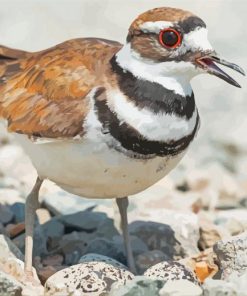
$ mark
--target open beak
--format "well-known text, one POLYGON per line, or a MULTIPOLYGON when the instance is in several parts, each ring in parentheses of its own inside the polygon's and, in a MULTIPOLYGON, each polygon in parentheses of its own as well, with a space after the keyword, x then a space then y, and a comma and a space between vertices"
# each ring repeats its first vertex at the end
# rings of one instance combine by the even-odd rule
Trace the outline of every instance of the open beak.
POLYGON ((241 86, 231 77, 217 66, 216 64, 220 64, 230 68, 238 72, 243 75, 245 75, 245 73, 243 69, 237 65, 226 61, 218 57, 217 57, 215 53, 211 54, 210 54, 197 58, 196 60, 196 64, 210 74, 214 75, 224 80, 230 84, 240 88, 241 86))

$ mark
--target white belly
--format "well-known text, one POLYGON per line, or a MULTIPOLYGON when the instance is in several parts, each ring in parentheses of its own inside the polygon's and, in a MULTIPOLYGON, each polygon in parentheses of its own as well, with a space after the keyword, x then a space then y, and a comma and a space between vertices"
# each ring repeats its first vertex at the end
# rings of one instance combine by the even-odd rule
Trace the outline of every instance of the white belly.
POLYGON ((16 135, 18 140, 31 159, 40 177, 45 179, 49 179, 68 192, 81 196, 91 198, 115 198, 128 196, 142 191, 155 183, 166 175, 181 159, 184 153, 171 157, 157 157, 150 159, 137 159, 131 158, 122 153, 110 148, 104 143, 96 143, 89 139, 74 141, 55 141, 45 142, 38 144, 33 142, 23 135, 16 135))

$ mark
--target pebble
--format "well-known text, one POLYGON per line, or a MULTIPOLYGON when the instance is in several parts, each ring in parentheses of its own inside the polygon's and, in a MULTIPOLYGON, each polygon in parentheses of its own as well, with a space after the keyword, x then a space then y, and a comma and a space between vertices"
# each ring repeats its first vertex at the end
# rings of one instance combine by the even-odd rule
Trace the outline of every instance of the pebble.
POLYGON ((89 243, 92 239, 92 234, 84 232, 79 232, 73 231, 72 233, 64 235, 59 242, 59 247, 57 251, 58 252, 62 252, 65 262, 66 265, 72 265, 77 264, 79 260, 87 251, 89 243))
POLYGON ((239 205, 244 208, 247 208, 247 197, 242 198, 239 202, 239 205))
MULTIPOLYGON (((141 239, 136 236, 132 235, 130 235, 130 242, 132 250, 134 257, 147 251, 148 251, 148 247, 147 246, 141 239)), ((113 237, 113 243, 116 244, 116 248, 120 251, 119 252, 124 254, 125 255, 126 255, 123 236, 118 235, 113 237)))
POLYGON ((118 282, 112 285, 112 288, 109 294, 109 296, 140 296, 160 296, 160 291, 164 285, 165 282, 161 280, 155 280, 149 279, 143 276, 137 276, 132 280, 127 282, 124 286, 120 286, 118 282))
POLYGON ((42 259, 42 264, 45 266, 49 266, 49 265, 53 266, 57 266, 62 265, 62 264, 64 260, 63 256, 59 254, 54 254, 56 255, 50 255, 43 258, 42 259))
POLYGON ((130 224, 129 229, 131 234, 136 236, 142 240, 148 246, 149 250, 160 250, 166 254, 169 259, 173 259, 177 255, 181 255, 182 249, 175 237, 175 234, 173 230, 169 225, 153 222, 136 221, 130 224))
POLYGON ((51 219, 51 215, 49 211, 48 210, 43 208, 39 208, 38 210, 37 208, 36 214, 40 225, 42 225, 49 221, 51 219))
POLYGON ((15 280, 15 278, 0 270, 0 295, 3 296, 22 296, 22 291, 23 287, 22 286, 19 282, 15 280))
POLYGON ((219 262, 221 273, 222 271, 221 279, 227 279, 232 273, 236 272, 240 275, 247 271, 247 231, 237 236, 235 236, 227 240, 223 240, 216 243, 213 248, 217 256, 219 262))
POLYGON ((0 204, 0 223, 4 224, 5 225, 11 223, 13 221, 14 215, 12 211, 11 211, 7 205, 4 205, 0 204))
POLYGON ((143 274, 144 271, 148 268, 156 264, 169 259, 162 251, 158 250, 153 250, 151 251, 147 251, 137 256, 136 261, 136 266, 139 274, 143 274))
POLYGON ((217 263, 216 265, 217 259, 216 254, 214 253, 212 248, 210 248, 206 250, 195 255, 191 257, 189 257, 179 260, 179 262, 186 266, 186 267, 194 271, 197 277, 200 282, 204 282, 205 279, 214 277, 217 273, 219 269, 217 263))
POLYGON ((114 220, 112 219, 107 218, 101 222, 99 228, 98 226, 96 233, 95 231, 95 236, 99 237, 103 237, 107 239, 112 240, 114 236, 120 235, 117 229, 114 224, 114 220))
POLYGON ((0 234, 2 234, 7 235, 6 230, 3 224, 1 222, 0 225, 0 234))
POLYGON ((0 188, 17 189, 21 187, 21 183, 18 179, 10 177, 5 176, 5 177, 0 179, 0 188))
POLYGON ((64 191, 60 190, 47 194, 42 198, 42 202, 47 209, 52 213, 57 216, 77 213, 79 211, 89 210, 94 208, 97 204, 97 202, 87 199, 82 198, 78 196, 72 195, 64 191))
POLYGON ((116 265, 112 265, 112 259, 109 260, 109 263, 105 261, 105 256, 102 260, 98 259, 100 258, 97 254, 97 260, 84 262, 70 267, 62 270, 56 273, 47 280, 45 286, 45 296, 66 295, 84 295, 97 296, 110 291, 111 287, 114 282, 118 282, 119 284, 124 285, 126 281, 134 278, 134 275, 127 270, 122 267, 116 267, 116 265))
POLYGON ((215 280, 210 279, 206 280, 203 286, 204 296, 246 296, 247 294, 247 293, 241 294, 238 291, 238 290, 233 283, 228 282, 221 280, 215 280))
POLYGON ((24 257, 22 253, 16 246, 8 237, 4 235, 0 235, 0 263, 4 264, 8 258, 17 258, 21 260, 24 260, 24 257))
POLYGON ((126 269, 126 266, 121 263, 118 261, 112 258, 102 255, 101 255, 94 253, 88 253, 80 258, 79 263, 96 262, 104 262, 111 265, 115 267, 126 269))
POLYGON ((178 262, 174 261, 164 261, 152 266, 145 271, 144 276, 148 277, 152 279, 158 279, 167 281, 172 280, 178 280, 185 279, 195 284, 198 284, 198 281, 195 276, 193 272, 182 264, 178 262))
POLYGON ((215 219, 215 223, 225 228, 233 235, 239 234, 247 230, 247 209, 231 209, 233 210, 222 211, 218 211, 215 219))
POLYGON ((234 207, 238 204, 238 200, 242 199, 244 192, 236 181, 234 175, 228 171, 228 170, 218 163, 214 162, 215 163, 208 164, 206 168, 199 170, 191 171, 186 177, 189 187, 194 191, 201 191, 205 193, 213 194, 216 193, 217 196, 215 201, 209 201, 209 208, 210 206, 210 202, 213 202, 212 206, 219 208, 228 208, 234 206, 234 207))
POLYGON ((20 223, 16 224, 8 224, 6 227, 6 231, 10 238, 13 238, 23 233, 24 231, 25 233, 25 223, 20 223))
POLYGON ((15 202, 10 208, 13 213, 14 213, 14 217, 15 223, 20 223, 25 221, 25 204, 22 202, 15 202))
POLYGON ((55 217, 45 223, 41 225, 42 230, 44 234, 47 238, 51 238, 54 239, 54 238, 63 236, 63 235, 65 231, 65 227, 62 222, 61 223, 57 217, 55 217))
POLYGON ((230 209, 232 210, 222 211, 218 211, 217 214, 216 219, 220 219, 225 220, 223 219, 227 220, 231 218, 236 219, 239 221, 243 221, 247 222, 247 209, 230 209))
POLYGON ((37 273, 40 280, 43 286, 45 284, 48 279, 49 278, 54 274, 59 271, 67 267, 68 266, 57 265, 55 266, 50 265, 43 267, 39 269, 37 273))
POLYGON ((166 283, 160 291, 159 294, 161 296, 198 296, 203 295, 203 290, 197 285, 187 280, 183 279, 179 280, 171 281, 169 281, 166 283))
POLYGON ((200 250, 206 250, 204 249, 210 248, 218 241, 222 239, 222 238, 218 230, 216 225, 209 221, 206 221, 204 218, 203 222, 201 219, 199 226, 200 224, 200 237, 198 243, 200 250))
MULTIPOLYGON (((20 194, 20 192, 14 189, 12 189, 0 188, 0 196, 1 204, 12 205, 18 202, 23 203, 23 199, 20 194)), ((0 162, 1 164, 1 160, 0 162)))
POLYGON ((225 228, 227 229, 232 236, 238 235, 242 233, 247 230, 247 221, 238 221, 240 220, 233 218, 229 218, 231 219, 227 219, 227 220, 224 224, 225 228))
MULTIPOLYGON (((146 222, 142 221, 140 222, 145 223, 156 223, 155 232, 160 232, 160 226, 165 224, 166 230, 168 226, 172 231, 167 230, 168 232, 167 234, 163 232, 163 236, 161 233, 158 235, 163 237, 162 241, 166 240, 168 245, 172 246, 177 256, 181 257, 190 256, 199 252, 197 245, 199 238, 199 229, 198 216, 190 212, 189 213, 170 210, 165 209, 161 208, 154 210, 150 211, 149 208, 145 209, 141 217, 146 222), (170 234, 172 239, 175 239, 175 243, 169 240, 170 236, 168 238, 164 238, 164 236, 170 234)), ((135 215, 132 215, 132 219, 136 220, 136 212, 135 215)), ((154 249, 159 249, 158 247, 154 249)), ((139 221, 135 221, 135 223, 139 221)))
POLYGON ((127 264, 124 248, 119 249, 119 244, 117 244, 109 240, 102 238, 96 238, 90 242, 86 250, 86 253, 94 253, 109 257, 121 262, 126 265, 127 264))
POLYGON ((92 232, 97 230, 107 217, 105 213, 86 211, 82 211, 74 214, 67 215, 59 217, 59 221, 63 223, 64 224, 67 231, 73 229, 73 230, 82 231, 92 232))
POLYGON ((27 281, 25 272, 24 271, 24 262, 16 258, 8 258, 5 263, 2 267, 2 270, 16 279, 23 287, 22 296, 43 296, 43 287, 40 282, 37 275, 35 268, 32 269, 32 271, 35 283, 35 286, 32 285, 27 281))
MULTIPOLYGON (((44 233, 42 228, 36 220, 34 232, 34 236, 33 243, 34 243, 33 250, 33 255, 36 256, 40 256, 47 253, 47 238, 44 233)), ((14 244, 24 253, 25 245, 25 234, 22 234, 13 239, 14 244)))

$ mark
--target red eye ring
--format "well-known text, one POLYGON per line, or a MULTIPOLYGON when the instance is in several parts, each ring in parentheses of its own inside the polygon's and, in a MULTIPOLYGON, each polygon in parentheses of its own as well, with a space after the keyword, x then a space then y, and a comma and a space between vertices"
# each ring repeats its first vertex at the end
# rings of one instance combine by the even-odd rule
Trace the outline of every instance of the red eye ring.
POLYGON ((181 33, 174 29, 170 28, 166 29, 164 29, 160 31, 159 36, 159 41, 161 45, 167 48, 172 49, 176 48, 181 45, 182 39, 181 33), (174 33, 176 35, 177 39, 175 43, 170 45, 166 44, 164 41, 164 34, 167 33, 174 33))

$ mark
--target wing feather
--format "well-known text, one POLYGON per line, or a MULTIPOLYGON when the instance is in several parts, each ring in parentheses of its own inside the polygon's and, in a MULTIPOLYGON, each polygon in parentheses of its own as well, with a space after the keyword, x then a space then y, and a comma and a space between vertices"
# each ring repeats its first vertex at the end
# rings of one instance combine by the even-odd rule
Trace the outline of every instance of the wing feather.
POLYGON ((21 133, 30 136, 49 138, 70 138, 79 135, 83 136, 83 123, 89 109, 89 100, 87 96, 90 91, 94 88, 102 85, 105 69, 111 56, 122 46, 118 43, 99 39, 76 39, 64 43, 42 52, 31 54, 24 58, 12 61, 7 64, 2 72, 2 84, 0 87, 0 116, 8 120, 8 130, 12 132, 21 133), (101 60, 101 64, 97 62, 101 60))

